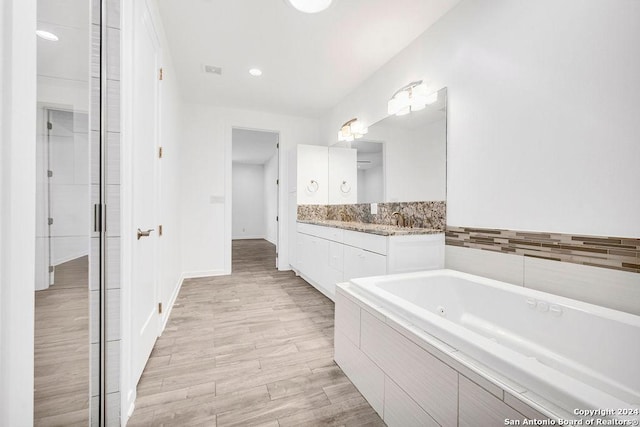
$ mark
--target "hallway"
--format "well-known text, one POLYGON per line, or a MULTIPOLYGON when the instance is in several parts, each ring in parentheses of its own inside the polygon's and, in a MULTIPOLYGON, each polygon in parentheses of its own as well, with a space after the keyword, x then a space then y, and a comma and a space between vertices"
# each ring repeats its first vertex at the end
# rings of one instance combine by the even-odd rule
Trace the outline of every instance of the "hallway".
POLYGON ((233 275, 186 280, 183 285, 164 333, 157 341, 138 386, 135 410, 129 422, 129 426, 192 425, 220 426, 241 425, 299 426, 307 425, 384 425, 379 417, 333 361, 333 340, 334 304, 292 272, 280 272, 275 269, 275 246, 264 240, 235 240, 233 244, 233 275))

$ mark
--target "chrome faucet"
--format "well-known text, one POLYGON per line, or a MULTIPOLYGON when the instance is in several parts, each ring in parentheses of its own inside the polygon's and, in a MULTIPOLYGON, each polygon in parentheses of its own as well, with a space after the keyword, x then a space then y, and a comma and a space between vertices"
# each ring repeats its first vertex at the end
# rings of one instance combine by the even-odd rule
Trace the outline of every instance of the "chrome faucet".
POLYGON ((403 215, 403 214, 398 211, 396 211, 391 214, 396 218, 396 225, 399 227, 405 227, 405 219, 403 215))

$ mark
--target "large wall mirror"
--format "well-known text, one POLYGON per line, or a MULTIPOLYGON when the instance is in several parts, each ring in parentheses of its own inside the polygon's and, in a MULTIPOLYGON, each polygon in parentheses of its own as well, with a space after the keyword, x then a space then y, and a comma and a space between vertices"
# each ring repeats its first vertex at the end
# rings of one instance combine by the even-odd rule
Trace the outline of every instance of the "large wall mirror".
POLYGON ((363 203, 389 202, 446 201, 446 191, 447 89, 438 90, 437 102, 427 105, 424 109, 400 116, 389 116, 370 126, 369 131, 363 138, 337 144, 330 147, 298 146, 298 204, 326 204, 333 205, 363 203))
POLYGON ((104 413, 104 372, 100 372, 106 342, 101 339, 101 296, 104 289, 101 273, 102 260, 99 247, 105 242, 96 207, 100 200, 100 192, 106 188, 101 172, 103 162, 100 115, 101 111, 101 55, 103 31, 100 2, 89 2, 85 0, 37 0, 37 9, 37 122, 33 124, 36 137, 36 232, 34 332, 34 415, 34 425, 98 425, 100 408, 104 413))

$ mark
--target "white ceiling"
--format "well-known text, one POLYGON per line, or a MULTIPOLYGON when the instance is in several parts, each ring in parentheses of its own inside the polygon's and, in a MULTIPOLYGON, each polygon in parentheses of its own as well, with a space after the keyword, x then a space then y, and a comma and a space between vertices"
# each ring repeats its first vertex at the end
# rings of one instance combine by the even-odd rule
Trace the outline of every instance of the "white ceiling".
POLYGON ((37 69, 38 75, 80 81, 89 81, 90 45, 89 31, 90 27, 89 2, 85 0, 37 0, 37 29, 45 30, 53 33, 60 38, 55 42, 37 38, 37 69))
POLYGON ((232 162, 248 164, 265 164, 276 152, 276 146, 279 137, 278 133, 234 128, 232 131, 232 162))
POLYGON ((306 14, 296 11, 283 0, 194 0, 187 2, 179 0, 158 0, 164 25, 183 95, 187 101, 313 117, 318 117, 337 104, 344 97, 423 32, 461 0, 335 0, 330 8, 317 14, 306 14), (222 75, 205 74, 202 69, 204 64, 222 67, 222 75), (248 70, 253 67, 262 68, 263 74, 259 79, 249 75, 248 70))

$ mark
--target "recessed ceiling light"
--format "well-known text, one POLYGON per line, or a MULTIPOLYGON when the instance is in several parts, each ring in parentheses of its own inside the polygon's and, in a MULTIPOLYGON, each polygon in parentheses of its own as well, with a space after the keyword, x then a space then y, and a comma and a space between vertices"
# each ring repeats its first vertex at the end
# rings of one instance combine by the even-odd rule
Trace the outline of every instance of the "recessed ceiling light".
POLYGON ((253 68, 249 70, 249 73, 253 76, 258 77, 262 75, 262 71, 260 69, 256 68, 253 68))
POLYGON ((56 35, 50 32, 42 30, 37 30, 36 33, 37 36, 43 39, 51 41, 57 41, 60 39, 56 35))
POLYGON ((320 12, 328 8, 331 4, 333 0, 287 0, 289 4, 299 11, 306 13, 315 13, 320 12))

